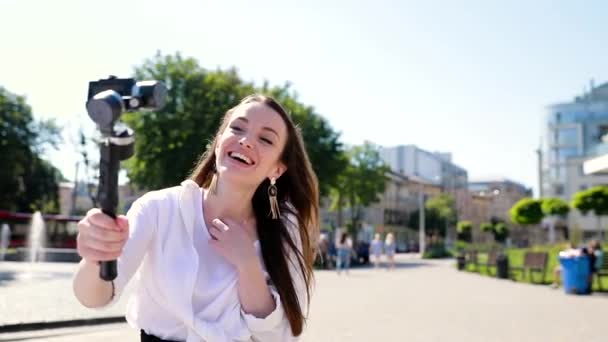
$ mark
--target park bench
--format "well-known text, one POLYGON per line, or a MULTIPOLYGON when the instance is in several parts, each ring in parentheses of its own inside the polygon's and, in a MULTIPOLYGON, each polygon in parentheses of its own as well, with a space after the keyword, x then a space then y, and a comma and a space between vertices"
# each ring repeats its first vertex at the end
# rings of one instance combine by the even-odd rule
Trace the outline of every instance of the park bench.
POLYGON ((528 279, 533 282, 534 280, 532 274, 533 272, 537 272, 541 274, 541 283, 543 283, 545 279, 547 263, 548 259, 548 253, 544 252, 526 252, 524 256, 524 260, 523 265, 519 266, 510 266, 510 270, 511 276, 514 276, 514 271, 521 271, 524 278, 526 273, 528 274, 528 279))

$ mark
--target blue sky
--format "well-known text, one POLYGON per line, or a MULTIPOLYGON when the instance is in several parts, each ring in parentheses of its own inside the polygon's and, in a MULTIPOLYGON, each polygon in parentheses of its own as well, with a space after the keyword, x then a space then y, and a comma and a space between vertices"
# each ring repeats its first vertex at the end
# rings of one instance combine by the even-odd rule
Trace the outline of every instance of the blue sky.
POLYGON ((355 144, 368 139, 380 145, 415 144, 427 150, 452 152, 455 162, 468 170, 470 179, 486 176, 503 176, 537 188, 536 148, 543 133, 543 118, 548 104, 570 100, 585 89, 592 78, 599 84, 608 80, 607 5, 600 1, 572 2, 560 1, 317 1, 106 1, 102 2, 64 1, 3 0, 0 4, 0 30, 3 34, 0 64, 0 85, 15 93, 26 95, 36 116, 46 118, 54 117, 65 126, 65 147, 47 156, 69 178, 73 177, 76 155, 69 143, 79 125, 91 128, 84 107, 88 82, 109 75, 130 76, 134 66, 159 51, 194 57, 206 68, 237 67, 244 79, 259 82, 265 79, 276 85, 290 81, 304 103, 312 105, 341 133, 344 143, 355 144))

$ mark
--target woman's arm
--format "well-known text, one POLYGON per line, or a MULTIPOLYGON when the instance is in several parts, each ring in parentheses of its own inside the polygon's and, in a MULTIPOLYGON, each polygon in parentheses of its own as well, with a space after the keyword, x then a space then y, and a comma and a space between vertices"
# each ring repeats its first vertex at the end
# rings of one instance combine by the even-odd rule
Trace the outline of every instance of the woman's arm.
POLYGON ((78 223, 79 232, 77 239, 78 251, 82 258, 73 282, 73 291, 80 303, 89 308, 100 307, 110 302, 113 297, 114 283, 102 280, 99 276, 100 267, 99 262, 115 259, 119 257, 127 240, 129 226, 126 217, 122 216, 114 219, 104 214, 98 209, 92 209, 87 214, 85 218, 78 223))
POLYGON ((261 263, 257 257, 250 262, 244 265, 238 270, 238 290, 239 298, 243 312, 254 316, 258 318, 264 318, 274 311, 277 305, 266 282, 266 280, 261 263))
POLYGON ((79 268, 73 282, 73 290, 76 297, 81 304, 89 308, 95 308, 104 306, 111 301, 112 297, 113 286, 111 282, 106 282, 99 277, 100 267, 96 262, 91 262, 84 259, 79 263, 79 268))
POLYGON ((78 225, 83 232, 78 238, 79 250, 83 258, 73 280, 73 291, 75 296, 82 305, 91 308, 97 308, 105 306, 118 299, 123 289, 138 268, 146 252, 155 230, 155 222, 152 213, 148 208, 151 204, 144 200, 145 196, 134 202, 126 217, 117 219, 118 224, 114 227, 107 220, 113 221, 110 217, 104 216, 95 220, 89 220, 78 225), (117 255, 108 259, 85 251, 87 247, 94 247, 101 240, 109 240, 113 243, 121 244, 118 238, 120 234, 126 235, 117 255), (113 282, 106 282, 99 277, 99 260, 111 260, 117 258, 118 276, 113 282), (91 232, 91 224, 105 226, 111 230, 102 235, 103 230, 95 229, 95 232, 91 232), (85 230, 89 233, 89 241, 98 240, 92 243, 83 241, 86 235, 85 230), (97 239, 92 239, 93 235, 97 239))

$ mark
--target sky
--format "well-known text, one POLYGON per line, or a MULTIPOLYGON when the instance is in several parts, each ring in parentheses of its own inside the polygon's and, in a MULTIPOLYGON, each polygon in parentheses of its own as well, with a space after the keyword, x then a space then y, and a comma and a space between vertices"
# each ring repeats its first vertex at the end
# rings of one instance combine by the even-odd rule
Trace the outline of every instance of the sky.
POLYGON ((88 82, 112 75, 130 77, 136 65, 159 52, 196 58, 203 67, 211 69, 236 67, 243 79, 261 84, 265 80, 278 85, 290 81, 301 102, 312 106, 339 132, 343 143, 357 144, 367 140, 383 146, 413 144, 430 151, 451 152, 455 163, 467 169, 470 181, 482 177, 505 177, 538 190, 536 151, 542 137, 547 105, 571 100, 589 87, 592 78, 596 85, 608 81, 608 21, 608 3, 600 1, 390 1, 386 0, 354 1, 179 1, 67 1, 1 0, 0 5, 0 30, 3 34, 0 46, 0 85, 13 93, 26 96, 36 118, 55 118, 64 128, 64 143, 58 151, 50 151, 46 156, 69 179, 73 178, 78 157, 73 146, 79 126, 92 130, 85 108, 88 82))

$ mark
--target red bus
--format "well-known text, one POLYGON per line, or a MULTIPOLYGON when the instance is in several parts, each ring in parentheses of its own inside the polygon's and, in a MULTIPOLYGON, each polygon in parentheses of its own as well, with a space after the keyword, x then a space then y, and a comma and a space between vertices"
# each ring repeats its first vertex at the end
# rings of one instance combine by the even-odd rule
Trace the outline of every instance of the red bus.
MULTIPOLYGON (((46 215, 42 215, 45 225, 45 247, 54 248, 76 248, 77 224, 82 218, 81 216, 55 215, 46 215)), ((9 226, 11 234, 9 248, 27 247, 28 236, 33 215, 32 213, 24 213, 12 212, 0 210, 0 227, 5 224, 9 226)))

